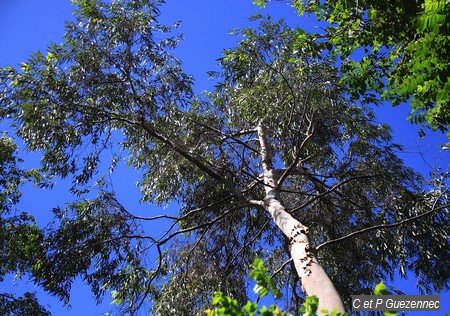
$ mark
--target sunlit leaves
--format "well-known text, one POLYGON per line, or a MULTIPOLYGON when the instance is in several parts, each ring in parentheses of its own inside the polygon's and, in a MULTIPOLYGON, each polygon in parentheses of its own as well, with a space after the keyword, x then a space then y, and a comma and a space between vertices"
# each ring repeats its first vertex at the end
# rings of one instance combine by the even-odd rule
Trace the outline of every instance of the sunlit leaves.
POLYGON ((267 2, 267 0, 254 0, 253 3, 258 6, 261 7, 265 7, 267 2))
POLYGON ((422 6, 423 11, 422 12, 417 19, 418 31, 422 33, 426 31, 435 32, 439 32, 440 29, 445 32, 445 28, 448 32, 450 25, 447 23, 450 23, 449 18, 448 10, 449 8, 448 3, 444 0, 425 0, 422 6))
MULTIPOLYGON (((389 291, 387 286, 381 281, 375 286, 374 293, 376 295, 389 295, 393 294, 389 291)), ((384 314, 384 316, 393 316, 397 315, 397 312, 390 311, 386 311, 382 314, 384 314)))
MULTIPOLYGON (((267 316, 289 316, 289 313, 282 312, 280 308, 277 305, 273 304, 268 307, 266 306, 259 307, 257 302, 248 301, 244 304, 241 305, 237 300, 221 292, 215 292, 211 302, 215 309, 206 310, 206 315, 211 316, 254 316, 258 315, 267 316)), ((253 267, 250 275, 252 279, 257 282, 253 291, 261 298, 271 292, 275 298, 280 298, 281 293, 275 286, 274 282, 270 277, 266 268, 265 268, 262 259, 256 258, 253 263, 253 267)))
POLYGON ((318 298, 314 296, 308 296, 307 298, 306 296, 305 302, 302 306, 302 307, 300 311, 301 312, 303 316, 315 316, 318 308, 318 298))
POLYGON ((315 6, 313 0, 300 6, 296 0, 291 3, 301 14, 314 12, 318 19, 329 23, 324 34, 327 40, 327 50, 333 58, 340 58, 340 67, 342 75, 342 82, 351 93, 352 98, 377 103, 376 99, 370 95, 374 91, 396 104, 405 101, 410 101, 412 110, 409 118, 415 123, 444 131, 448 130, 450 122, 449 113, 450 99, 446 85, 449 71, 448 61, 450 5, 448 1, 440 0, 429 0, 418 2, 393 1, 386 3, 375 1, 349 1, 331 0, 315 6), (416 69, 423 67, 423 71, 416 69))
POLYGON ((254 288, 254 292, 258 294, 259 297, 265 297, 270 291, 274 296, 277 300, 281 298, 281 293, 279 289, 277 289, 275 283, 271 277, 269 276, 262 260, 258 258, 256 258, 253 263, 253 266, 250 275, 252 279, 256 281, 256 284, 254 288))

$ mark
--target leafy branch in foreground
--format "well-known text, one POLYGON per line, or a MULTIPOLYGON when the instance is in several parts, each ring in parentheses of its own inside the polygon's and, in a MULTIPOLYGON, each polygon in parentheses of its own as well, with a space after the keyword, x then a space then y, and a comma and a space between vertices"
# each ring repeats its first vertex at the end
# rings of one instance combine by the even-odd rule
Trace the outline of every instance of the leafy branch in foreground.
MULTIPOLYGON (((228 296, 221 292, 216 292, 212 300, 212 305, 216 307, 205 311, 208 316, 255 316, 259 315, 266 316, 292 316, 292 314, 284 312, 275 304, 270 305, 269 307, 263 306, 259 308, 258 303, 259 299, 264 297, 270 293, 277 299, 281 298, 281 291, 275 287, 274 281, 272 280, 267 271, 262 260, 258 258, 256 258, 253 263, 250 275, 252 279, 256 281, 254 292, 259 296, 256 302, 247 301, 243 306, 239 305, 238 301, 228 296)), ((318 298, 314 296, 307 296, 299 312, 304 316, 315 316, 318 309, 318 298)), ((349 314, 345 313, 322 311, 322 315, 337 316, 345 316, 349 314)))
MULTIPOLYGON (((263 306, 259 309, 258 302, 247 301, 242 307, 237 300, 232 298, 221 292, 215 292, 212 301, 212 305, 216 307, 205 311, 208 316, 223 316, 227 315, 234 316, 250 316, 254 315, 273 316, 288 316, 292 314, 282 312, 278 306, 274 304, 269 306, 270 307, 263 306)), ((274 281, 270 278, 262 260, 258 258, 256 258, 253 263, 250 275, 252 279, 256 281, 254 291, 258 296, 258 300, 266 296, 271 292, 275 298, 281 298, 281 291, 276 288, 274 281)))

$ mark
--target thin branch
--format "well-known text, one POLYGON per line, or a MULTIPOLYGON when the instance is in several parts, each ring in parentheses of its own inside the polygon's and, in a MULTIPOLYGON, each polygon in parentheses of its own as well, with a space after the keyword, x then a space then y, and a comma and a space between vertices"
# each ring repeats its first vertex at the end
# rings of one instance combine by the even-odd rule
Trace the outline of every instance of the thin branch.
POLYGON ((233 258, 227 265, 224 270, 227 271, 232 263, 233 263, 243 250, 250 245, 262 234, 266 227, 271 221, 273 219, 269 218, 263 225, 253 238, 240 248, 233 258))
POLYGON ((419 215, 402 220, 394 223, 388 224, 383 224, 370 227, 359 230, 351 233, 342 237, 330 240, 323 243, 315 247, 315 251, 319 251, 322 248, 329 245, 366 233, 375 230, 397 227, 407 223, 418 219, 431 214, 445 208, 450 207, 450 203, 441 206, 436 208, 436 204, 438 199, 436 199, 431 210, 419 215))
POLYGON ((225 133, 218 129, 208 125, 202 123, 197 121, 194 121, 194 123, 203 127, 211 130, 217 133, 218 134, 222 135, 221 140, 224 141, 230 138, 246 148, 258 154, 260 153, 255 149, 236 137, 234 136, 239 136, 257 132, 256 131, 256 129, 250 129, 244 130, 229 134, 225 133))
POLYGON ((280 188, 284 181, 290 174, 298 165, 301 159, 300 160, 302 150, 305 145, 309 139, 313 136, 313 133, 312 120, 311 120, 307 130, 308 134, 307 135, 298 148, 296 156, 292 164, 286 169, 285 169, 283 173, 278 180, 277 184, 276 189, 280 188))
POLYGON ((151 285, 152 283, 156 278, 159 274, 162 268, 162 255, 163 255, 159 245, 157 245, 158 257, 158 264, 157 268, 153 273, 151 277, 147 282, 147 285, 145 291, 141 300, 133 311, 137 311, 141 308, 145 301, 145 300, 150 293, 151 289, 151 285))
POLYGON ((224 212, 219 216, 212 220, 193 226, 183 229, 177 231, 171 234, 165 238, 163 239, 159 239, 157 243, 158 245, 162 245, 166 243, 171 239, 176 236, 180 234, 190 232, 203 227, 212 225, 223 219, 225 217, 231 212, 236 210, 242 207, 242 205, 238 205, 233 207, 224 212))
MULTIPOLYGON (((336 184, 331 187, 325 186, 329 189, 317 195, 313 198, 310 200, 305 202, 301 205, 290 210, 291 211, 288 212, 293 213, 305 207, 313 202, 318 199, 326 195, 335 191, 341 186, 348 182, 352 181, 352 180, 368 178, 372 178, 380 176, 381 175, 375 174, 377 175, 372 175, 356 176, 343 180, 336 184)), ((309 175, 311 174, 307 174, 305 175, 309 175)))
POLYGON ((251 129, 246 129, 230 133, 224 134, 227 137, 235 137, 250 134, 256 133, 258 131, 254 128, 249 128, 251 129))
POLYGON ((285 266, 291 262, 292 262, 293 259, 291 258, 289 259, 284 262, 283 263, 279 268, 272 273, 271 278, 273 278, 285 268, 285 266))
POLYGON ((194 245, 191 247, 186 256, 186 261, 189 261, 191 255, 194 251, 199 245, 201 241, 209 230, 210 228, 211 230, 211 226, 210 226, 206 228, 197 239, 194 245))

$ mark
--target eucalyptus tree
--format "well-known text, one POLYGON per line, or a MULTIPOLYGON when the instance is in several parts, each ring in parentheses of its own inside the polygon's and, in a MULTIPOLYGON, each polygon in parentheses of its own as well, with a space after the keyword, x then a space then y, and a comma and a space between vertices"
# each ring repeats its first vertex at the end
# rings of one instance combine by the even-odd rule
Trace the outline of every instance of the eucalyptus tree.
POLYGON ((286 309, 295 311, 305 294, 319 296, 320 309, 343 311, 351 293, 368 293, 380 279, 392 279, 398 267, 415 271, 429 288, 439 290, 447 287, 448 273, 444 265, 448 262, 446 226, 448 209, 446 180, 436 184, 436 190, 424 194, 424 181, 395 155, 402 147, 391 143, 389 127, 378 123, 367 104, 350 102, 332 63, 323 59, 314 41, 298 41, 304 34, 279 22, 261 18, 258 29, 246 29, 241 32, 243 39, 236 48, 225 51, 215 89, 208 97, 196 97, 192 91, 192 78, 182 71, 181 63, 169 53, 179 41, 174 29, 158 24, 159 3, 154 1, 122 0, 108 2, 80 0, 75 22, 67 24, 67 33, 62 44, 51 44, 46 54, 36 53, 18 69, 7 67, 1 71, 1 115, 14 121, 13 126, 28 148, 42 154, 41 175, 49 178, 62 177, 72 182, 71 192, 79 199, 62 207, 54 207, 55 221, 43 230, 40 252, 30 258, 30 276, 35 283, 68 303, 71 283, 79 277, 91 287, 98 301, 108 292, 124 312, 135 314, 149 307, 154 315, 190 315, 202 312, 209 303, 214 291, 219 290, 244 302, 247 296, 247 271, 255 256, 263 258, 275 270, 275 281, 286 286, 286 309), (122 160, 127 160, 130 169, 140 173, 141 203, 149 208, 175 201, 179 207, 179 213, 143 216, 123 206, 103 175, 109 172, 122 160), (146 228, 159 222, 170 223, 165 233, 156 236, 146 228))

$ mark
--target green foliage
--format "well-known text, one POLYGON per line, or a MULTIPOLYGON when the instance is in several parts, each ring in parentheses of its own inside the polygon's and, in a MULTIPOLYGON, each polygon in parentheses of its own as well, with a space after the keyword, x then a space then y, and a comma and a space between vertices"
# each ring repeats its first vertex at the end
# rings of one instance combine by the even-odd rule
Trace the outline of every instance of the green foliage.
MULTIPOLYGON (((391 295, 392 293, 392 292, 388 290, 387 286, 381 281, 375 286, 374 290, 374 294, 377 295, 391 295)), ((385 311, 383 314, 386 316, 393 316, 397 315, 397 312, 389 311, 385 311)))
POLYGON ((291 315, 282 312, 278 306, 274 305, 268 306, 270 307, 263 306, 258 310, 258 303, 248 301, 243 307, 239 306, 236 300, 224 295, 222 292, 216 292, 213 298, 212 304, 217 307, 213 310, 207 310, 205 315, 212 316, 254 316, 258 315, 265 316, 286 316, 291 315))
POLYGON ((318 308, 319 299, 315 296, 309 296, 307 297, 306 297, 305 301, 300 310, 303 316, 315 316, 318 308))
POLYGON ((264 7, 265 7, 268 1, 266 0, 253 0, 253 3, 258 6, 263 8, 264 7))
POLYGON ((374 289, 374 294, 377 295, 390 295, 391 293, 387 288, 387 287, 382 281, 376 285, 374 289))
POLYGON ((412 122, 429 127, 434 130, 448 131, 450 124, 450 86, 448 74, 450 70, 448 61, 450 57, 450 2, 443 0, 428 0, 415 2, 407 1, 395 1, 383 2, 370 0, 358 1, 329 0, 322 3, 315 1, 299 1, 293 0, 292 5, 300 15, 314 13, 319 20, 325 22, 326 30, 325 34, 317 34, 317 38, 326 38, 325 42, 321 40, 322 48, 336 63, 340 70, 342 83, 349 92, 352 98, 378 103, 377 93, 395 105, 409 101, 412 110, 409 118, 412 122))
POLYGON ((16 298, 11 295, 3 293, 0 293, 0 310, 3 316, 31 315, 36 316, 50 316, 51 314, 43 307, 38 304, 37 299, 35 294, 27 292, 22 297, 16 298))
POLYGON ((11 138, 4 134, 0 136, 0 214, 8 212, 13 205, 17 203, 21 195, 18 187, 21 181, 22 173, 23 173, 17 166, 16 149, 16 145, 11 138))
POLYGON ((256 258, 253 263, 252 269, 250 275, 252 279, 256 281, 256 284, 254 288, 254 292, 258 294, 259 297, 265 297, 269 292, 273 293, 273 294, 276 299, 280 299, 282 295, 280 290, 276 288, 275 282, 269 275, 266 268, 264 267, 264 263, 260 258, 256 258))
POLYGON ((411 117, 413 121, 421 123, 426 122, 434 129, 447 130, 450 123, 450 86, 448 74, 450 70, 449 63, 444 61, 450 59, 450 53, 448 47, 450 47, 450 23, 449 4, 444 1, 425 1, 422 5, 422 9, 416 21, 418 37, 414 42, 407 43, 404 61, 397 66, 390 81, 396 93, 390 92, 390 96, 394 97, 395 102, 406 100, 409 96, 413 96, 411 102, 412 112, 411 117))
MULTIPOLYGON (((319 305, 319 299, 315 296, 307 296, 300 310, 300 313, 304 316, 316 316, 319 305)), ((321 310, 321 315, 332 316, 347 316, 350 314, 346 313, 342 313, 335 311, 330 312, 326 310, 321 310)))
MULTIPOLYGON (((290 314, 282 312, 278 306, 274 304, 270 305, 269 307, 263 306, 260 309, 257 302, 253 302, 247 301, 244 305, 240 305, 237 300, 220 292, 215 292, 212 301, 212 305, 216 307, 205 311, 208 316, 254 316, 258 315, 267 316, 289 316, 290 314)), ((258 258, 255 258, 250 275, 252 279, 256 281, 254 291, 260 299, 270 293, 277 299, 281 298, 281 292, 276 287, 274 281, 270 278, 262 260, 258 258)))
MULTIPOLYGON (((437 195, 420 195, 410 194, 422 179, 403 166, 394 153, 403 149, 392 143, 389 128, 377 123, 374 115, 366 106, 371 100, 364 100, 357 106, 345 99, 355 93, 354 98, 358 98, 359 92, 340 84, 334 66, 317 54, 315 39, 301 31, 291 30, 282 23, 263 18, 256 29, 241 31, 242 40, 237 48, 225 51, 225 56, 221 61, 223 69, 223 81, 218 84, 214 101, 223 113, 228 113, 229 123, 238 130, 247 128, 261 119, 269 131, 268 138, 278 163, 287 168, 295 161, 297 154, 301 159, 306 159, 305 169, 321 176, 320 180, 312 175, 314 188, 320 191, 321 183, 330 190, 336 184, 339 188, 337 195, 327 193, 317 208, 313 207, 306 212, 298 210, 298 218, 310 224, 310 238, 320 240, 327 236, 341 236, 362 226, 386 223, 413 216, 432 206, 431 202, 437 195), (308 133, 308 117, 314 117, 314 136, 302 147, 301 142, 308 133), (336 218, 350 225, 337 227, 333 225, 336 218), (383 176, 388 174, 398 183, 394 185, 383 176), (299 40, 311 43, 310 50, 307 45, 297 46, 299 40), (355 202, 362 211, 355 212, 355 202), (381 206, 382 212, 372 212, 381 206)), ((376 232, 376 238, 350 239, 327 249, 319 255, 329 258, 327 264, 342 296, 347 297, 356 292, 369 294, 373 291, 370 285, 387 276, 395 277, 395 265, 405 272, 408 268, 417 271, 427 266, 406 258, 415 252, 421 255, 417 257, 426 260, 426 250, 418 245, 424 242, 437 257, 448 254, 437 249, 446 246, 444 228, 447 222, 444 213, 436 213, 435 219, 428 218, 397 230, 385 230, 376 232), (361 249, 361 254, 353 253, 351 257, 344 256, 348 249, 361 249), (425 241, 428 228, 436 232, 428 236, 436 242, 425 241), (423 238, 420 242, 414 235, 423 238), (359 282, 363 279, 367 280, 365 284, 359 282), (349 266, 359 267, 352 270, 349 266)), ((436 268, 422 270, 429 280, 448 280, 443 265, 444 260, 430 260, 436 268)), ((300 177, 300 182, 286 182, 285 189, 290 192, 312 192, 307 180, 300 177)), ((288 208, 296 210, 296 205, 304 203, 309 199, 284 192, 284 198, 289 201, 288 208)), ((360 72, 369 71, 371 63, 369 59, 363 59, 360 72)), ((446 282, 437 281, 436 285, 446 287, 446 282)), ((446 191, 442 186, 437 192, 446 191)), ((356 74, 353 79, 359 80, 356 74)))
MULTIPOLYGON (((13 273, 20 277, 27 273, 32 273, 37 265, 37 260, 43 253, 43 232, 36 224, 35 220, 30 214, 16 210, 15 206, 19 201, 21 194, 19 190, 21 183, 31 176, 30 174, 20 169, 18 164, 22 161, 16 157, 16 151, 17 147, 13 140, 5 134, 0 136, 0 263, 0 282, 8 274, 13 273)), ((27 292, 21 297, 17 297, 9 293, 0 293, 0 308, 1 314, 6 316, 23 315, 31 315, 46 316, 51 314, 42 306, 40 306, 34 293, 27 292)), ((37 174, 36 170, 33 174, 37 174)))

